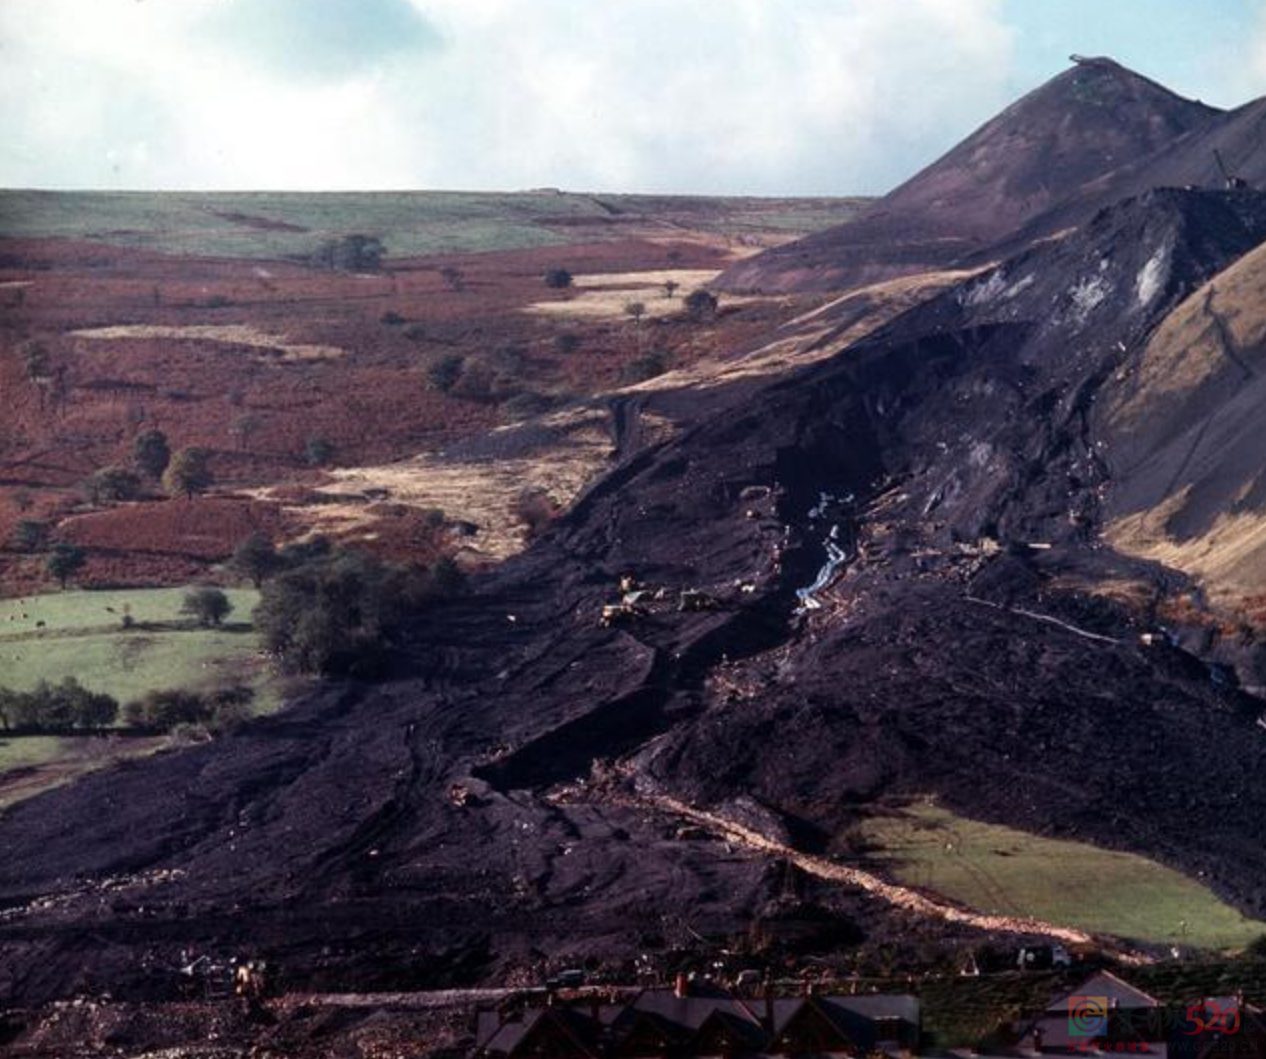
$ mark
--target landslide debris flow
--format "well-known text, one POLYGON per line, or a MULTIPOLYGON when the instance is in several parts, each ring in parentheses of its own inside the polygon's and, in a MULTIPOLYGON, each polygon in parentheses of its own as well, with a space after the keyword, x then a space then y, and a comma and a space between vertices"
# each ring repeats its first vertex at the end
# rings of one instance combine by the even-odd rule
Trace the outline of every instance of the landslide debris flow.
MULTIPOLYGON (((332 686, 219 742, 129 765, 23 803, 0 818, 0 994, 32 1003, 86 989, 155 997, 174 987, 181 951, 265 952, 295 989, 439 988, 477 983, 552 959, 621 958, 672 946, 676 937, 744 932, 776 895, 787 850, 850 870, 844 835, 867 807, 894 796, 934 795, 962 814, 1145 853, 1194 874, 1249 912, 1266 913, 1262 706, 1153 631, 1152 618, 1079 586, 1129 579, 1166 591, 1184 587, 1180 574, 1114 553, 1100 538, 1105 500, 1117 486, 1092 411, 1105 382, 1137 358, 1154 326, 1183 298, 1266 236, 1266 196, 1174 191, 1144 195, 1103 212, 1078 232, 1028 251, 935 297, 839 355, 774 382, 754 379, 709 394, 708 412, 687 419, 681 395, 651 395, 620 414, 674 413, 681 427, 671 440, 631 446, 534 547, 419 622, 396 679, 379 686, 332 686), (719 830, 691 838, 648 797, 769 840, 768 856, 719 830), (605 626, 599 619, 629 574, 651 593, 641 612, 605 626), (710 604, 681 610, 670 602, 689 588, 710 604), (796 592, 812 584, 813 609, 796 592)), ((833 886, 830 901, 877 933, 911 919, 865 890, 833 886)))

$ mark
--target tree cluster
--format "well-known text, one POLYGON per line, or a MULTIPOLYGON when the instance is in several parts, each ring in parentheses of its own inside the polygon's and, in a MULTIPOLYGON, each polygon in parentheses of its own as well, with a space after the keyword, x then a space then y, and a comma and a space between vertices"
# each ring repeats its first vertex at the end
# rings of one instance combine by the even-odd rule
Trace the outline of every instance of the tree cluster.
POLYGON ((124 719, 132 726, 160 732, 171 732, 181 728, 196 727, 210 734, 219 734, 238 726, 249 718, 254 692, 248 687, 234 687, 205 693, 177 689, 152 691, 137 700, 127 703, 123 710, 124 719))
POLYGON ((380 239, 363 234, 349 234, 325 240, 310 256, 311 264, 334 271, 355 272, 376 272, 381 270, 386 249, 380 239))
POLYGON ((71 676, 56 685, 43 680, 33 691, 23 692, 0 688, 0 727, 7 731, 26 731, 62 734, 80 730, 97 730, 112 725, 119 714, 118 702, 111 696, 91 691, 71 676))
POLYGON ((305 558, 278 552, 279 572, 263 585, 260 603, 253 615, 254 624, 267 650, 276 656, 284 670, 300 673, 370 677, 380 673, 390 652, 397 643, 410 616, 419 612, 429 601, 459 592, 462 578, 454 563, 445 559, 427 570, 394 566, 359 552, 328 550, 305 558))

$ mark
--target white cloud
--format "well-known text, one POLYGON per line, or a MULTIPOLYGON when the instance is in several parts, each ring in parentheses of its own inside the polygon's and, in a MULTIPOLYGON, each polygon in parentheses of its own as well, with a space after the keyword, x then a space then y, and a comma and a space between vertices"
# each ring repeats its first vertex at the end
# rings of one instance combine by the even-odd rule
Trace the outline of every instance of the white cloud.
MULTIPOLYGON (((230 2, 250 13, 246 0, 0 0, 0 92, 5 100, 0 137, 0 184, 220 188, 460 187, 511 188, 546 184, 608 190, 836 193, 881 190, 928 160, 1008 101, 1013 40, 1000 0, 523 0, 409 0, 433 29, 423 46, 367 55, 364 62, 304 63, 302 51, 281 64, 245 47, 208 28, 230 2)), ((377 4, 350 0, 368 13, 377 4)))
POLYGON ((1255 86, 1259 91, 1266 86, 1266 0, 1259 0, 1258 6, 1257 27, 1252 47, 1252 64, 1255 86))

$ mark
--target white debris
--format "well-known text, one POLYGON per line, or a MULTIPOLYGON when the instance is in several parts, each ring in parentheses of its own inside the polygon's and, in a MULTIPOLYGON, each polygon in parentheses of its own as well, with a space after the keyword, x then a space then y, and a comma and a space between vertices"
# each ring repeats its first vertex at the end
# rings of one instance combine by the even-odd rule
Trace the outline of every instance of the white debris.
POLYGON ((1145 307, 1151 304, 1160 293, 1169 267, 1169 249, 1163 246, 1145 265, 1139 274, 1136 285, 1137 298, 1140 306, 1145 307))
POLYGON ((1076 323, 1083 323, 1095 309, 1099 307, 1106 299, 1109 293, 1109 285, 1102 277, 1092 277, 1084 280, 1075 287, 1070 293, 1076 323))

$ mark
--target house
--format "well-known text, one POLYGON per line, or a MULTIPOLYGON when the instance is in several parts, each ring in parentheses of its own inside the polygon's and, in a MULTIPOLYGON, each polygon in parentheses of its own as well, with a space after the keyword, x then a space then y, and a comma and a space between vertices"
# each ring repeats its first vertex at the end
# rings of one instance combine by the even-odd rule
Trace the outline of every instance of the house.
POLYGON ((592 998, 567 1004, 554 999, 508 1020, 487 1013, 481 1019, 475 1055, 491 1059, 691 1059, 707 1057, 813 1057, 817 1059, 858 1059, 880 1052, 896 1057, 911 1055, 918 1045, 921 1031, 920 1001, 910 996, 819 996, 742 998, 708 983, 690 982, 680 975, 674 988, 643 989, 621 1004, 592 998))
POLYGON ((1107 1024, 1110 1017, 1124 1022, 1141 1023, 1162 1006, 1155 998, 1137 989, 1110 972, 1102 971, 1093 975, 1074 990, 1053 997, 1043 1012, 1019 1025, 1020 1035, 1019 1054, 1034 1056, 1049 1054, 1074 1054, 1091 1050, 1094 1041, 1107 1036, 1107 1024))
POLYGON ((1072 991, 1053 997, 1041 1014, 1017 1025, 1019 1042, 1012 1056, 1035 1057, 1051 1054, 1101 1056, 1106 1054, 1144 1056, 1150 1059, 1266 1059, 1266 1018, 1260 1010, 1245 1003, 1242 997, 1207 997, 1180 1004, 1164 1004, 1109 972, 1099 972, 1072 991))

